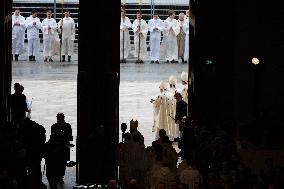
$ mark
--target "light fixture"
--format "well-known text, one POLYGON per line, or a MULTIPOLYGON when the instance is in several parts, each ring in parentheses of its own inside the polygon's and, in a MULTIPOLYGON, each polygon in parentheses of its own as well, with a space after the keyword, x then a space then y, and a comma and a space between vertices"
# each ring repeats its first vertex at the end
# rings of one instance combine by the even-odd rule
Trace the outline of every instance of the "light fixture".
POLYGON ((259 59, 255 57, 253 58, 252 59, 252 64, 257 65, 260 63, 259 59))

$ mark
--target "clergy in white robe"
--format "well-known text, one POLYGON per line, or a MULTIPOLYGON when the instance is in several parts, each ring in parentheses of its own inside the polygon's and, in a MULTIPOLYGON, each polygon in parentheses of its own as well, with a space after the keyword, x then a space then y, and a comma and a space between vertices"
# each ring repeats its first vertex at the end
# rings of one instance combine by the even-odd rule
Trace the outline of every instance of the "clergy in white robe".
POLYGON ((171 122, 172 122, 170 117, 169 116, 170 113, 169 104, 171 104, 170 100, 166 94, 167 85, 166 83, 162 81, 160 84, 159 89, 160 87, 160 93, 153 101, 154 121, 152 132, 156 132, 156 141, 159 137, 159 132, 162 128, 163 129, 167 132, 165 133, 170 133, 171 131, 169 130, 171 122))
POLYGON ((15 9, 14 13, 12 16, 12 53, 15 57, 15 61, 19 61, 18 60, 19 55, 23 53, 24 49, 24 42, 25 26, 25 19, 24 17, 20 15, 20 11, 19 9, 15 9))
POLYGON ((68 56, 68 62, 71 62, 71 57, 73 54, 74 49, 75 31, 75 24, 74 20, 70 17, 70 13, 67 9, 64 14, 65 14, 65 17, 58 22, 58 27, 61 34, 62 35, 61 40, 62 41, 61 50, 62 62, 65 62, 65 57, 68 56))
POLYGON ((133 23, 132 27, 134 34, 135 53, 137 59, 136 63, 143 63, 147 57, 147 46, 146 41, 148 30, 148 26, 145 20, 142 19, 142 15, 141 12, 138 12, 137 14, 137 18, 133 23))
POLYGON ((169 17, 164 21, 163 40, 161 47, 161 59, 165 59, 167 62, 168 64, 171 60, 171 63, 177 63, 178 59, 178 52, 177 37, 178 33, 179 35, 180 29, 178 22, 175 18, 175 14, 174 11, 169 11, 169 17))
POLYGON ((126 60, 128 57, 131 49, 130 42, 129 28, 133 27, 132 26, 130 19, 124 15, 126 14, 124 9, 121 9, 121 13, 120 30, 120 60, 122 63, 126 63, 126 60))
POLYGON ((177 91, 176 87, 177 83, 177 80, 172 74, 169 78, 169 87, 166 94, 168 99, 169 99, 169 103, 167 105, 167 109, 169 114, 171 118, 169 122, 168 131, 168 135, 170 139, 170 140, 174 140, 176 138, 180 137, 180 132, 178 127, 174 119, 176 115, 176 101, 174 97, 174 96, 177 91))
POLYGON ((148 25, 148 26, 150 33, 150 53, 151 63, 155 63, 153 62, 159 63, 160 55, 160 49, 161 33, 163 30, 163 22, 159 17, 157 13, 154 13, 153 19, 149 20, 148 25))
POLYGON ((39 40, 39 31, 41 28, 41 24, 40 20, 37 16, 37 12, 36 10, 32 10, 32 12, 31 16, 26 19, 27 36, 28 40, 28 49, 29 61, 36 61, 35 58, 38 52, 39 45, 40 41, 39 40))
POLYGON ((186 35, 184 25, 185 21, 184 17, 185 17, 184 13, 180 13, 179 15, 178 24, 179 22, 180 31, 178 35, 177 34, 178 48, 178 57, 182 59, 182 63, 186 63, 184 61, 185 43, 185 39, 186 35))
POLYGON ((59 45, 60 43, 57 31, 57 24, 54 18, 51 18, 52 14, 51 10, 48 10, 47 13, 47 18, 45 18, 42 22, 43 40, 43 48, 44 60, 45 62, 50 61, 48 62, 53 62, 52 56, 53 56, 60 53, 58 53, 59 49, 59 45))
POLYGON ((188 105, 188 73, 184 72, 183 71, 181 75, 182 87, 181 94, 183 98, 183 99, 188 105))
POLYGON ((190 26, 189 22, 189 18, 188 17, 185 21, 184 26, 186 36, 185 37, 185 42, 184 57, 184 61, 187 62, 189 61, 189 26, 190 28, 189 24, 190 26))

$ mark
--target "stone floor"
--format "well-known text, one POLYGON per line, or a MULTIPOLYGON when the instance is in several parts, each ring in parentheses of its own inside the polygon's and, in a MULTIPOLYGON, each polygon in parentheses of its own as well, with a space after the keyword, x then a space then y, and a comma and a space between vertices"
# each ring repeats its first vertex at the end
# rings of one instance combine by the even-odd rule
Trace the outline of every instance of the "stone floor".
MULTIPOLYGON (((24 55, 20 57, 18 62, 13 62, 12 70, 13 74, 12 83, 19 82, 25 87, 24 93, 26 94, 28 100, 32 102, 32 119, 43 125, 46 129, 48 139, 50 134, 50 126, 56 122, 56 114, 62 111, 66 116, 66 121, 72 125, 74 139, 76 139, 77 133, 77 93, 77 77, 78 65, 77 56, 73 56, 73 62, 61 64, 56 56, 53 63, 44 63, 42 58, 39 58, 37 62, 29 62, 27 56, 24 55)), ((179 82, 178 87, 180 87, 180 73, 187 70, 187 64, 151 64, 147 62, 144 64, 138 65, 130 62, 126 64, 121 64, 120 102, 120 124, 124 122, 128 124, 132 118, 139 121, 139 130, 144 136, 146 146, 151 145, 155 135, 152 131, 153 117, 153 111, 150 99, 155 97, 159 92, 159 82, 162 80, 167 81, 170 75, 175 75, 179 82)), ((65 189, 71 189, 75 182, 75 168, 68 168, 66 174, 66 180, 65 189)), ((76 161, 76 152, 74 147, 71 151, 71 160, 76 161)), ((47 182, 45 176, 43 181, 47 182)))

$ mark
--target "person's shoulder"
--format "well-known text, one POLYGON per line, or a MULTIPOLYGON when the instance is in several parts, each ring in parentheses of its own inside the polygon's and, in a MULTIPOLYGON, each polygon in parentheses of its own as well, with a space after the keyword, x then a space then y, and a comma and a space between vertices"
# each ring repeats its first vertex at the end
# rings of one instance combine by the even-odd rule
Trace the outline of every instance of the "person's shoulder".
POLYGON ((52 124, 51 128, 56 127, 59 125, 57 123, 53 123, 55 124, 52 124))
POLYGON ((69 127, 71 127, 71 124, 66 122, 65 121, 64 126, 69 127))

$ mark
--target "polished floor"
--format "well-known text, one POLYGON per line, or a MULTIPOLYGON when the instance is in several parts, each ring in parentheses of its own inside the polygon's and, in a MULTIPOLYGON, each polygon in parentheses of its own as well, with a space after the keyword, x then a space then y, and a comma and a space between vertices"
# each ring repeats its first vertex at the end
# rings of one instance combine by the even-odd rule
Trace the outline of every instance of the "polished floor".
MULTIPOLYGON (((44 63, 41 57, 37 62, 29 62, 27 56, 21 56, 18 62, 13 62, 12 70, 13 74, 12 83, 19 82, 25 87, 24 93, 25 93, 29 102, 32 101, 32 119, 43 125, 46 129, 47 138, 49 138, 51 125, 56 122, 56 113, 63 112, 66 117, 66 121, 72 125, 74 139, 76 139, 77 131, 77 77, 78 65, 77 56, 73 56, 73 62, 63 64, 58 62, 58 57, 54 57, 54 62, 50 63, 44 63)), ((155 135, 152 131, 153 119, 153 108, 150 99, 158 95, 159 91, 159 84, 161 80, 167 81, 170 75, 174 75, 178 80, 178 89, 180 86, 180 75, 182 71, 187 71, 188 64, 151 64, 147 62, 144 64, 139 65, 131 63, 121 64, 120 102, 120 124, 124 122, 128 124, 131 119, 138 120, 140 132, 144 135, 146 146, 151 145, 155 135)), ((75 168, 68 168, 66 178, 67 181, 64 188, 72 188, 75 182, 75 168)), ((71 160, 76 161, 76 152, 74 147, 71 151, 71 160)))

